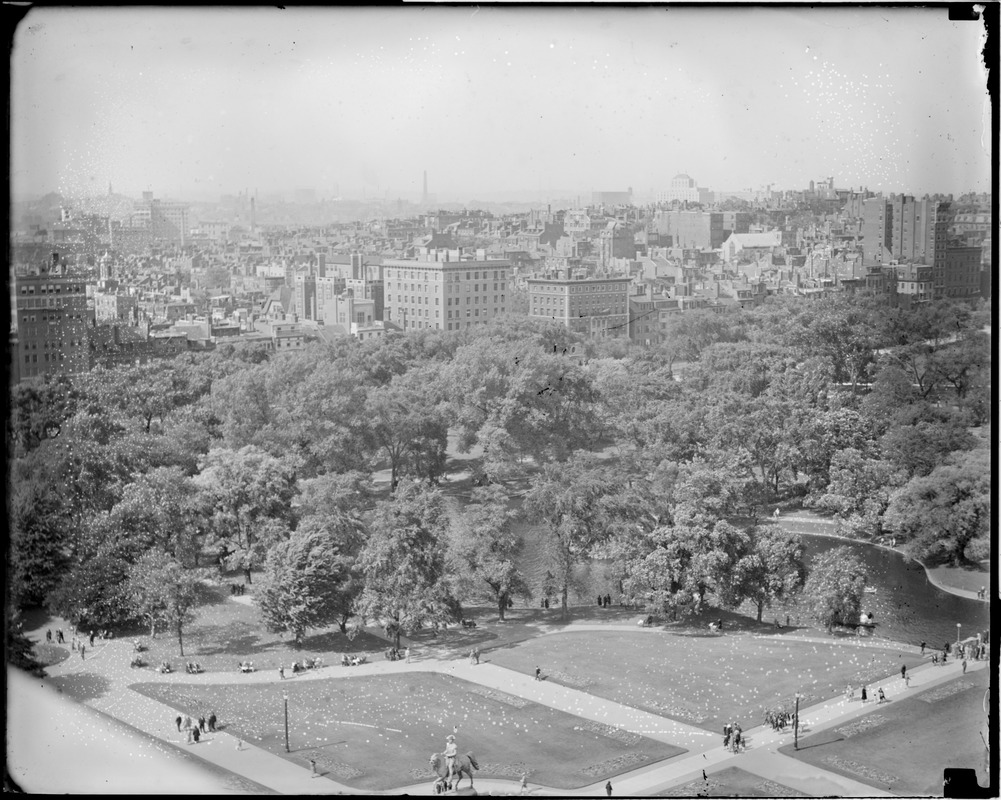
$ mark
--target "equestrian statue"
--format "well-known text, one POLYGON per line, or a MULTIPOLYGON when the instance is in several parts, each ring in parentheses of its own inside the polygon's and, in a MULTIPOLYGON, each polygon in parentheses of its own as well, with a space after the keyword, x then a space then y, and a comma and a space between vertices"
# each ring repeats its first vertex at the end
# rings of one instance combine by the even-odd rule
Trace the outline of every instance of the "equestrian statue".
POLYGON ((457 788, 464 775, 469 777, 471 789, 473 785, 473 770, 480 769, 473 753, 458 754, 454 734, 447 737, 446 747, 444 753, 432 753, 429 762, 431 769, 437 776, 435 783, 435 792, 440 793, 457 788), (455 779, 453 788, 453 778, 455 779))

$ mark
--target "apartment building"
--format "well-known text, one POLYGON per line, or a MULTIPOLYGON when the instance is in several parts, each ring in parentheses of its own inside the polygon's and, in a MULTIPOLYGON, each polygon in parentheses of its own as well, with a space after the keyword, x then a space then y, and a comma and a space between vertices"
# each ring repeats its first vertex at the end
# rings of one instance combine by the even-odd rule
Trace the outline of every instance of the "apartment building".
POLYGON ((628 276, 596 277, 587 277, 581 273, 561 271, 551 277, 531 278, 527 280, 529 295, 529 316, 557 320, 574 332, 597 337, 629 337, 629 312, 628 297, 631 280, 628 276))
POLYGON ((23 274, 14 274, 12 306, 13 313, 10 358, 11 377, 15 381, 47 373, 82 373, 90 370, 88 333, 93 325, 93 311, 88 308, 85 278, 69 273, 57 254, 53 252, 51 263, 33 268, 23 274))
POLYGON ((485 323, 506 311, 508 303, 508 288, 512 264, 507 260, 486 258, 485 252, 480 249, 475 256, 460 256, 459 250, 427 250, 417 259, 388 259, 383 261, 384 279, 384 319, 397 325, 404 331, 425 328, 441 330, 458 330, 485 323))
POLYGON ((964 247, 958 242, 949 239, 955 215, 948 201, 925 199, 917 201, 908 195, 891 195, 890 199, 874 198, 863 202, 863 263, 867 266, 876 266, 895 261, 924 264, 932 267, 933 299, 948 297, 969 299, 980 295, 981 277, 980 273, 981 247, 964 247))

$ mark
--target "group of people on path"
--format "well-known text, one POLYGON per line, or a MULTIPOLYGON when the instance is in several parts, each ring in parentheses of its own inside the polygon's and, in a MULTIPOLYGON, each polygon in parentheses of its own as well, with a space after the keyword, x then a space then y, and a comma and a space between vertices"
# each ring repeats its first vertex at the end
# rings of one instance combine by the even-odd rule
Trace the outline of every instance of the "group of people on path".
POLYGON ((746 745, 742 733, 742 729, 739 723, 728 722, 723 725, 723 743, 724 749, 729 749, 736 753, 742 751, 746 745))
MULTIPOLYGON (((860 686, 860 695, 861 703, 864 704, 868 702, 868 689, 865 683, 860 686)), ((846 691, 846 696, 848 701, 854 701, 855 697, 855 690, 852 684, 848 684, 846 691)), ((884 689, 878 686, 877 691, 878 703, 886 702, 886 697, 884 689)), ((902 675, 909 686, 909 678, 906 674, 906 665, 902 669, 902 675)))
POLYGON ((600 607, 610 607, 611 603, 611 598, 609 594, 605 594, 604 596, 600 595, 597 596, 597 605, 600 607))
POLYGON ((188 743, 199 743, 202 734, 210 732, 216 732, 216 728, 217 718, 214 711, 210 711, 208 715, 203 715, 195 721, 188 715, 177 715, 175 721, 178 732, 186 732, 188 743))

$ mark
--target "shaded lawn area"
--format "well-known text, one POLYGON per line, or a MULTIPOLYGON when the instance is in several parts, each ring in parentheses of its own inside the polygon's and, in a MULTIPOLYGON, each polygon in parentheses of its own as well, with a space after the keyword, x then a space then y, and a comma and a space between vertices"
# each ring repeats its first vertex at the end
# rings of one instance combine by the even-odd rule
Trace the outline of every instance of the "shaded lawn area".
POLYGON ((706 634, 672 635, 657 631, 573 631, 487 651, 486 655, 493 663, 530 675, 538 664, 547 679, 603 698, 718 732, 724 721, 740 721, 745 728, 762 724, 765 710, 778 706, 791 707, 796 691, 804 695, 800 707, 841 695, 850 681, 856 688, 861 683, 899 673, 902 663, 910 669, 924 662, 922 657, 902 650, 837 642, 817 643, 782 637, 767 638, 736 634, 718 636, 706 634))
MULTIPOLYGON (((148 650, 142 654, 144 661, 154 667, 167 660, 176 671, 183 671, 186 662, 198 662, 205 672, 237 673, 239 661, 252 660, 257 670, 277 669, 282 664, 288 669, 292 661, 307 657, 322 657, 327 665, 338 661, 343 653, 367 654, 370 660, 381 655, 389 644, 383 638, 362 632, 352 641, 335 626, 308 632, 301 650, 296 650, 290 639, 266 630, 256 606, 228 599, 228 582, 219 587, 201 587, 210 601, 196 610, 196 619, 183 630, 184 656, 179 656, 176 632, 160 631, 155 638, 150 638, 148 628, 132 630, 118 638, 131 640, 138 639, 148 650)), ((254 587, 249 585, 247 598, 251 598, 254 587)))
POLYGON ((808 797, 809 795, 741 769, 737 767, 729 767, 718 771, 707 774, 705 778, 700 778, 655 794, 652 796, 669 797, 808 797))
POLYGON ((987 738, 987 725, 983 707, 984 694, 989 682, 989 669, 958 676, 955 680, 923 692, 896 695, 867 715, 827 730, 800 738, 800 750, 785 745, 779 750, 784 754, 901 796, 942 796, 944 768, 976 768, 979 780, 986 780, 983 734, 987 738))
POLYGON ((434 780, 427 765, 431 754, 444 750, 446 736, 458 725, 459 753, 473 752, 481 768, 473 776, 518 779, 524 772, 534 782, 568 790, 680 754, 685 750, 586 720, 517 697, 448 676, 431 673, 412 673, 398 676, 360 676, 275 685, 207 685, 137 684, 131 688, 194 717, 213 709, 228 732, 302 765, 313 758, 320 773, 360 790, 389 790, 412 783, 434 780), (288 692, 290 755, 285 756, 283 690, 288 692))

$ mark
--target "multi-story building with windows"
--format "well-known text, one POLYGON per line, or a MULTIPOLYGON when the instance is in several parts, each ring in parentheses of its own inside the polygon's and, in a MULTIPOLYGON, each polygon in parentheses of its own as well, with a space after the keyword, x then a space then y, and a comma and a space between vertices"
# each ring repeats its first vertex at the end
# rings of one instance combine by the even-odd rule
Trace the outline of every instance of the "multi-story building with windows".
POLYGON ((22 274, 15 273, 13 284, 11 359, 11 376, 14 381, 46 373, 84 373, 90 369, 88 333, 93 324, 93 311, 88 308, 85 277, 71 274, 54 252, 51 263, 30 269, 22 274))
POLYGON ((949 202, 925 198, 917 202, 912 196, 892 195, 889 199, 878 197, 863 202, 863 263, 867 266, 878 266, 894 261, 923 264, 932 267, 933 299, 948 297, 959 298, 972 298, 980 295, 980 271, 981 248, 977 247, 964 247, 958 242, 950 240, 950 230, 955 216, 949 202))
POLYGON ((902 264, 896 266, 896 291, 898 304, 907 307, 920 303, 931 301, 933 293, 932 266, 913 264, 902 264))
POLYGON ((405 331, 423 328, 442 330, 458 330, 485 323, 506 311, 508 304, 508 286, 512 267, 508 260, 488 259, 481 250, 476 256, 460 256, 458 250, 428 250, 418 259, 388 259, 383 261, 384 279, 384 319, 397 325, 405 331))
POLYGON ((579 272, 561 271, 552 277, 532 278, 527 280, 529 295, 529 316, 557 320, 574 332, 597 337, 629 337, 629 315, 628 296, 631 280, 628 276, 588 277, 579 272))

